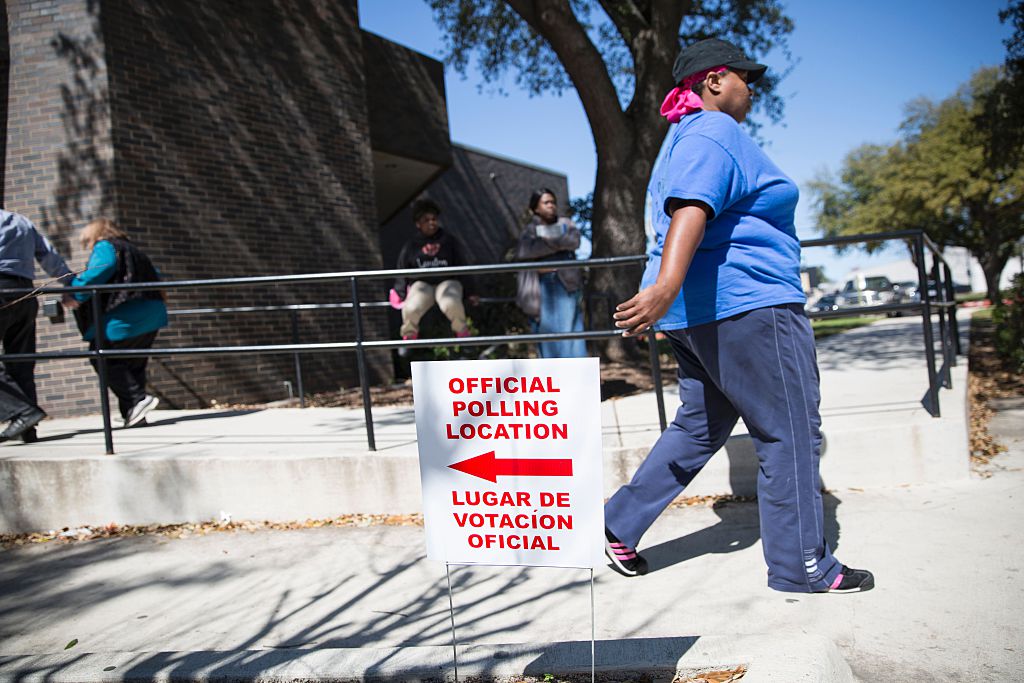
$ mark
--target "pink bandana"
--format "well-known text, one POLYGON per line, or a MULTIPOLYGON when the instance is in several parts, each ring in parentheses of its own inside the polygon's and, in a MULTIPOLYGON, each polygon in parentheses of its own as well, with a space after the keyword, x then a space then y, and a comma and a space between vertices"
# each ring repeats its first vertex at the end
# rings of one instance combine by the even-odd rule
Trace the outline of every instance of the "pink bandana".
POLYGON ((660 110, 661 114, 667 118, 670 123, 678 123, 682 117, 703 109, 703 102, 699 96, 692 92, 692 86, 701 81, 711 72, 720 73, 727 71, 726 66, 717 66, 696 73, 684 79, 680 85, 670 91, 663 102, 660 110))

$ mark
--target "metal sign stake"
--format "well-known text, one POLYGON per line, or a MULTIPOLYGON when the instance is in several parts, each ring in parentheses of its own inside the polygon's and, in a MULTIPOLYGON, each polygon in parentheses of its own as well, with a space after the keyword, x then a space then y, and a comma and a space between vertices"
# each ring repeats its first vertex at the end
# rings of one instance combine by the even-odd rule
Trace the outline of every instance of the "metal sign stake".
MULTIPOLYGON (((596 614, 595 603, 594 572, 593 568, 578 567, 582 569, 589 569, 590 575, 591 636, 591 683, 596 683, 596 614)), ((458 683, 457 646, 454 613, 453 593, 451 585, 450 572, 451 563, 445 562, 447 584, 448 588, 452 636, 453 656, 455 675, 455 682, 458 683)), ((489 565, 501 567, 520 567, 532 565, 489 565)), ((455 563, 456 566, 481 566, 475 564, 471 565, 455 563)))
POLYGON ((590 571, 591 614, 591 622, 592 630, 591 647, 592 669, 592 683, 595 683, 596 669, 596 656, 595 652, 596 636, 596 629, 594 579, 594 571, 591 566, 590 571))
POLYGON ((446 562, 445 564, 449 598, 452 633, 453 657, 456 683, 458 683, 457 648, 454 614, 453 600, 450 576, 450 565, 446 562))

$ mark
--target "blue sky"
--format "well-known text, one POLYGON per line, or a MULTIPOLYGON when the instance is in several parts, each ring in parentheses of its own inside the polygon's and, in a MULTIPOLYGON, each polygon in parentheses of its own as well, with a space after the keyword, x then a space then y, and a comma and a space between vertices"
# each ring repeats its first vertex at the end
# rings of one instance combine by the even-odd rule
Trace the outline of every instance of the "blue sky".
MULTIPOLYGON (((819 170, 837 171, 846 152, 864 142, 893 142, 907 102, 922 95, 937 100, 951 95, 978 67, 1001 63, 1005 52, 1002 42, 1011 30, 998 22, 998 11, 1006 6, 1006 0, 976 0, 972 2, 909 0, 876 1, 796 0, 783 3, 796 25, 789 47, 798 63, 780 88, 787 104, 782 124, 763 128, 768 154, 801 185, 802 195, 796 219, 801 238, 817 237, 806 184, 819 170)), ((445 70, 451 138, 455 141, 566 173, 572 197, 592 191, 596 161, 594 146, 587 120, 575 92, 530 98, 509 79, 504 85, 507 96, 477 88, 482 81, 472 70, 464 80, 451 69, 445 70)), ((360 21, 364 29, 439 59, 444 41, 424 0, 360 0, 360 21)), ((837 255, 830 249, 819 248, 804 252, 807 265, 824 265, 830 278, 841 279, 851 268, 875 265, 905 257, 903 248, 869 258, 858 251, 837 255)), ((757 56, 771 67, 785 64, 771 55, 757 56)))

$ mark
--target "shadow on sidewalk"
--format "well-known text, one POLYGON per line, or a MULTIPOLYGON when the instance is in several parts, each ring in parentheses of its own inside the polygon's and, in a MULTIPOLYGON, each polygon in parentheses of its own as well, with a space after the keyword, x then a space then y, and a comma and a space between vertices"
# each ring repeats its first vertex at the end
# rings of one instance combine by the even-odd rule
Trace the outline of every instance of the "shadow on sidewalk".
MULTIPOLYGON (((253 680, 261 673, 300 659, 314 650, 391 646, 447 645, 451 638, 448 584, 443 574, 413 589, 398 579, 425 561, 421 551, 407 551, 398 556, 387 549, 388 568, 378 571, 368 569, 380 560, 375 555, 365 563, 338 563, 338 572, 299 586, 281 580, 278 575, 252 569, 244 560, 193 555, 190 564, 168 564, 161 553, 162 539, 110 539, 28 554, 17 551, 0 568, 0 634, 18 634, 73 621, 79 611, 112 604, 111 619, 125 619, 123 601, 137 599, 140 610, 153 610, 152 591, 178 592, 186 603, 201 588, 206 596, 200 613, 170 602, 152 614, 168 625, 163 634, 171 642, 201 629, 237 631, 240 635, 221 651, 138 651, 138 645, 121 645, 136 652, 117 663, 119 646, 109 635, 81 636, 81 646, 110 655, 117 680, 253 680), (93 575, 83 581, 84 568, 120 559, 138 552, 154 554, 151 569, 113 581, 93 575), (401 643, 395 640, 394 630, 405 631, 401 643), (307 596, 296 600, 297 590, 307 596)), ((471 633, 476 642, 516 633, 529 624, 529 616, 517 617, 510 623, 497 616, 523 613, 550 590, 546 582, 532 583, 530 567, 499 573, 483 568, 461 567, 451 572, 452 589, 459 598, 456 604, 459 633, 471 633)), ((52 661, 0 655, 0 667, 6 680, 42 680, 74 675, 72 668, 83 659, 75 656, 52 661)), ((376 672, 394 668, 393 656, 385 653, 363 673, 368 680, 376 672)), ((589 587, 589 578, 561 583, 567 599, 589 587)), ((147 618, 130 611, 129 618, 147 618)))
MULTIPOLYGON (((761 538, 757 501, 741 501, 719 500, 713 504, 713 509, 720 521, 712 526, 673 540, 641 550, 652 572, 708 554, 723 554, 749 548, 761 538)), ((713 457, 729 459, 729 484, 734 496, 756 498, 759 462, 749 437, 731 437, 724 448, 713 457)), ((824 536, 832 551, 837 552, 840 538, 840 527, 836 511, 842 501, 831 492, 822 494, 824 513, 824 536)), ((827 453, 827 440, 823 445, 823 458, 827 453)))
MULTIPOLYGON (((132 432, 148 427, 172 425, 183 422, 234 417, 262 411, 260 409, 242 409, 238 410, 227 410, 188 415, 177 416, 149 422, 143 426, 131 427, 132 432)), ((81 429, 39 437, 34 443, 41 443, 67 440, 79 436, 104 433, 102 428, 90 428, 88 429, 81 429)), ((113 431, 119 434, 129 431, 122 427, 114 426, 113 431)), ((20 441, 12 441, 7 446, 14 446, 23 445, 20 441)), ((159 415, 159 411, 150 415, 159 415)))
POLYGON ((920 362, 923 368, 924 346, 921 317, 904 320, 891 320, 884 323, 864 327, 817 341, 818 355, 818 364, 820 371, 846 370, 855 367, 884 370, 889 368, 904 367, 920 362))
MULTIPOLYGON (((745 549, 755 544, 761 538, 757 501, 747 502, 721 501, 714 504, 713 508, 720 521, 712 526, 642 550, 642 554, 648 561, 650 573, 708 554, 723 554, 745 549)), ((836 510, 842 501, 831 493, 824 493, 823 498, 825 529, 825 538, 833 552, 837 551, 840 533, 836 510)))

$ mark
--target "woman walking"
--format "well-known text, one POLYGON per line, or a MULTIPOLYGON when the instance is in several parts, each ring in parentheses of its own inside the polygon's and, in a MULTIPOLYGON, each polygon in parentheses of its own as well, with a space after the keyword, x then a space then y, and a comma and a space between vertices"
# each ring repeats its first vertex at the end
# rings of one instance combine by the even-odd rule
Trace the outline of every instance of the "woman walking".
POLYGON ((672 71, 678 85, 666 98, 661 111, 676 127, 670 133, 666 153, 653 173, 649 189, 654 209, 655 238, 638 295, 616 307, 616 324, 627 337, 659 329, 667 336, 679 365, 678 381, 681 407, 629 484, 621 488, 606 504, 606 551, 616 570, 631 577, 647 572, 647 562, 635 551, 642 534, 724 444, 740 416, 748 428, 759 458, 758 501, 769 587, 787 592, 845 592, 869 590, 874 584, 873 574, 841 565, 824 540, 819 468, 821 444, 818 371, 812 330, 802 308, 805 301, 800 279, 800 247, 793 221, 799 189, 740 127, 751 107, 751 85, 767 68, 748 59, 736 45, 710 38, 681 50, 672 71))
MULTIPOLYGON (((102 218, 93 221, 84 228, 80 238, 81 247, 91 252, 86 269, 72 281, 72 286, 152 282, 160 281, 159 275, 147 256, 109 219, 102 218)), ((169 324, 162 292, 152 289, 142 290, 101 292, 100 308, 103 321, 104 349, 151 349, 159 329, 169 324)), ((108 385, 117 398, 124 428, 144 424, 147 413, 157 406, 159 398, 145 394, 148 357, 141 356, 130 358, 110 358, 106 361, 108 385)), ((76 308, 76 319, 84 340, 89 341, 90 350, 97 349, 91 303, 76 308)), ((74 295, 81 303, 91 299, 91 292, 81 292, 74 295)), ((96 360, 91 360, 93 367, 97 368, 96 360)))

